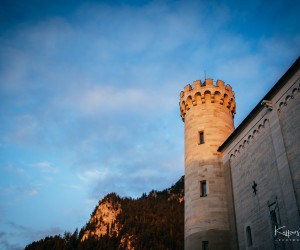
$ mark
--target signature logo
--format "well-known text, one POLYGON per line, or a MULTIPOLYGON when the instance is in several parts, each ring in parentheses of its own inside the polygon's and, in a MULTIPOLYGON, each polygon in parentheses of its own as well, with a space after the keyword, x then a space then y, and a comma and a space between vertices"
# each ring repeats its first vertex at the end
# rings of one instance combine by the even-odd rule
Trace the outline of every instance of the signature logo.
POLYGON ((276 225, 274 231, 275 238, 280 238, 277 240, 282 241, 300 241, 300 228, 299 230, 290 230, 285 227, 287 226, 282 226, 277 228, 276 225), (297 238, 298 236, 299 238, 297 238))

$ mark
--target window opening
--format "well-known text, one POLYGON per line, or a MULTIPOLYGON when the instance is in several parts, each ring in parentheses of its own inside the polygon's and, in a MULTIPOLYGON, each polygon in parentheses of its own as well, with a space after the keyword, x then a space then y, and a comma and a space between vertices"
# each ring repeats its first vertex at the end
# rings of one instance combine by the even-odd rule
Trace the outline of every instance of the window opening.
POLYGON ((271 226, 273 238, 274 249, 285 249, 285 236, 281 235, 282 234, 277 233, 277 229, 281 227, 283 225, 281 225, 279 209, 278 205, 277 196, 275 195, 273 195, 268 202, 269 212, 271 226))
POLYGON ((247 242, 247 246, 250 247, 251 247, 253 243, 252 242, 252 235, 250 226, 247 226, 246 230, 247 242))
POLYGON ((278 227, 278 222, 276 212, 277 211, 274 210, 270 211, 270 214, 272 226, 273 231, 274 233, 275 227, 278 227))
POLYGON ((202 244, 202 250, 209 250, 209 246, 208 243, 210 242, 206 241, 203 241, 202 244))
POLYGON ((199 144, 204 144, 204 133, 205 132, 201 131, 199 133, 199 144))
POLYGON ((200 184, 200 197, 204 197, 207 196, 207 185, 205 180, 203 181, 201 181, 200 184))

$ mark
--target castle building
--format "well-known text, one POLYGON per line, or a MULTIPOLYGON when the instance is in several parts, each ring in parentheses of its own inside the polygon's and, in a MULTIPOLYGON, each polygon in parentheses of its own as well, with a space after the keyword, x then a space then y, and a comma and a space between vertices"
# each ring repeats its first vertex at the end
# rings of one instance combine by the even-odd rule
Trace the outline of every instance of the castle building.
POLYGON ((192 86, 188 84, 180 94, 180 114, 185 125, 185 250, 192 250, 197 249, 204 250, 235 249, 246 250, 280 249, 293 250, 300 249, 300 96, 300 57, 293 64, 235 130, 233 120, 236 110, 234 92, 230 86, 219 80, 215 82, 211 79, 207 79, 203 82, 195 81, 192 86))

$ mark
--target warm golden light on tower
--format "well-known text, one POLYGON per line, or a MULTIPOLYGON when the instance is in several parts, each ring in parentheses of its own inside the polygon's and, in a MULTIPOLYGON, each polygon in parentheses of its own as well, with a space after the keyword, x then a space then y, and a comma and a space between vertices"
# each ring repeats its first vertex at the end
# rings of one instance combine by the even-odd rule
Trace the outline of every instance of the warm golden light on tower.
POLYGON ((228 215, 225 190, 225 183, 223 167, 221 163, 220 155, 217 150, 218 148, 234 130, 233 118, 236 110, 234 94, 230 85, 225 85, 223 81, 218 80, 214 86, 213 79, 206 79, 206 82, 194 81, 193 87, 188 84, 180 94, 180 114, 185 124, 185 249, 201 249, 209 246, 210 249, 229 249, 228 242, 229 229, 228 222, 228 215))

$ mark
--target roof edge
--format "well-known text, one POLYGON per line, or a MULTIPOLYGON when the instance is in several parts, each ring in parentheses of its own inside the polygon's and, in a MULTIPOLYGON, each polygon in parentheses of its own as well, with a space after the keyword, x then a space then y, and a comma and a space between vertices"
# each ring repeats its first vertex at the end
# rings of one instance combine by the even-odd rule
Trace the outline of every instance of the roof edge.
POLYGON ((296 60, 290 67, 286 72, 276 83, 269 91, 260 101, 254 108, 241 123, 225 141, 218 149, 218 153, 224 151, 237 136, 241 134, 241 133, 256 115, 257 114, 264 108, 261 104, 263 100, 269 100, 273 98, 279 91, 288 81, 295 73, 300 67, 300 58, 299 56, 296 60))

